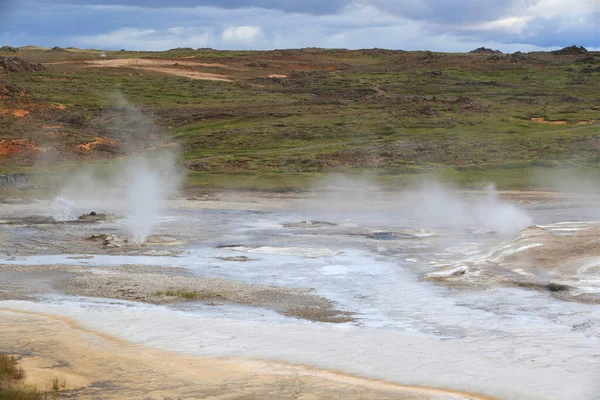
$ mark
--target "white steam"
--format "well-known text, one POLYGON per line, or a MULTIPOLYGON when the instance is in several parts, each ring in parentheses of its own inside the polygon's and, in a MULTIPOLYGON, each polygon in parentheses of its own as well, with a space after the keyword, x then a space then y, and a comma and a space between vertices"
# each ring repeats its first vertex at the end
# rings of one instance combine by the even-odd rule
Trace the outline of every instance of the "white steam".
POLYGON ((168 160, 162 160, 157 165, 149 160, 142 157, 136 157, 130 161, 126 167, 129 184, 126 191, 128 209, 126 211, 128 228, 135 242, 143 244, 159 220, 163 205, 168 196, 176 190, 177 179, 173 180, 173 172, 168 164, 168 160))
MULTIPOLYGON (((335 213, 337 217, 352 219, 376 227, 406 227, 441 228, 462 231, 477 229, 496 232, 503 235, 511 235, 533 223, 531 216, 524 210, 502 199, 492 185, 488 186, 484 191, 472 192, 461 191, 451 186, 434 181, 421 182, 404 191, 387 191, 365 179, 356 179, 338 178, 327 181, 325 190, 317 191, 313 199, 303 202, 302 207, 310 212, 326 209, 328 214, 335 213)), ((330 215, 324 215, 321 211, 318 217, 327 219, 330 215)))
POLYGON ((107 117, 115 120, 112 135, 118 142, 127 157, 115 159, 100 163, 79 166, 62 188, 61 195, 55 199, 55 215, 62 219, 73 219, 72 209, 76 207, 80 212, 114 212, 127 216, 126 223, 130 236, 135 242, 143 243, 152 232, 159 220, 166 200, 178 191, 182 176, 176 167, 177 153, 173 146, 162 146, 162 142, 157 137, 158 128, 151 119, 129 103, 120 94, 113 94, 111 99, 117 108, 112 110, 113 114, 107 113, 107 117))
POLYGON ((53 216, 54 220, 59 221, 66 221, 74 219, 73 208, 75 204, 70 198, 63 194, 58 194, 53 200, 52 206, 53 212, 53 216))

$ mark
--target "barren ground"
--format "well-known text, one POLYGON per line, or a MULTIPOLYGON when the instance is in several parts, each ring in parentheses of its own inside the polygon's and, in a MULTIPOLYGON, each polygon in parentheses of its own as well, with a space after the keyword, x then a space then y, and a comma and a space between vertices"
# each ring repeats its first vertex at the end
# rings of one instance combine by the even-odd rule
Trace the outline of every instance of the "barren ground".
POLYGON ((22 364, 28 376, 28 382, 37 384, 40 389, 50 391, 52 378, 57 377, 66 379, 66 387, 59 394, 66 397, 74 396, 80 399, 142 399, 189 398, 218 399, 315 399, 338 398, 342 396, 346 399, 443 400, 481 400, 490 398, 463 393, 398 385, 282 363, 260 361, 193 358, 130 344, 114 338, 85 329, 72 320, 42 314, 2 309, 0 313, 0 339, 6 352, 22 355, 22 364))

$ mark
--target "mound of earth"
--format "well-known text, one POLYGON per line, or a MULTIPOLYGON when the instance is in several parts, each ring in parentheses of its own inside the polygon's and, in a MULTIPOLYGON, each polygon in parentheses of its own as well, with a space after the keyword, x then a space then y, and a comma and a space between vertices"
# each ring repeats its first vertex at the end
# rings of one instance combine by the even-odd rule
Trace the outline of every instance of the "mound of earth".
POLYGON ((557 55, 588 55, 588 50, 582 46, 578 46, 574 45, 559 50, 553 51, 552 54, 557 55))
POLYGON ((503 54, 501 51, 497 50, 495 50, 483 47, 479 47, 481 48, 478 48, 469 52, 470 53, 479 54, 477 53, 488 54, 503 54))
POLYGON ((0 59, 0 68, 5 71, 12 72, 26 72, 41 71, 45 69, 45 67, 38 63, 31 63, 27 61, 17 57, 4 57, 0 59))
POLYGON ((512 239, 483 251, 448 267, 426 274, 427 278, 453 286, 484 287, 495 284, 550 291, 556 296, 565 300, 595 303, 600 302, 600 250, 597 239, 600 232, 600 223, 590 223, 574 222, 572 223, 559 223, 546 226, 532 226, 521 231, 512 239))

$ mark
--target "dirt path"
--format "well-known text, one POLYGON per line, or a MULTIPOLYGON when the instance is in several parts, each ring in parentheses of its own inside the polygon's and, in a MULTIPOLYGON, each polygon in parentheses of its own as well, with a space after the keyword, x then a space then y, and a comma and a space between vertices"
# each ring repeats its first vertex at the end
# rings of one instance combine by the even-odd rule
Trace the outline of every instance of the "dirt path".
POLYGON ((437 389, 405 386, 304 367, 275 362, 243 360, 193 358, 131 344, 104 334, 100 334, 80 326, 74 321, 67 318, 31 312, 0 308, 0 351, 23 355, 22 365, 26 371, 28 382, 36 384, 41 390, 50 390, 52 378, 57 378, 66 384, 63 394, 80 399, 156 399, 160 398, 213 399, 271 399, 275 400, 344 398, 349 400, 358 399, 435 400, 482 400, 488 397, 437 389))
MULTIPOLYGON (((191 61, 156 59, 134 59, 116 59, 104 60, 84 61, 83 64, 88 67, 115 68, 129 68, 150 71, 185 77, 191 79, 232 82, 226 75, 202 72, 195 69, 200 67, 209 68, 234 69, 223 64, 211 63, 199 63, 191 61)), ((46 65, 75 64, 81 64, 80 60, 76 62, 70 61, 66 62, 49 63, 46 65)))

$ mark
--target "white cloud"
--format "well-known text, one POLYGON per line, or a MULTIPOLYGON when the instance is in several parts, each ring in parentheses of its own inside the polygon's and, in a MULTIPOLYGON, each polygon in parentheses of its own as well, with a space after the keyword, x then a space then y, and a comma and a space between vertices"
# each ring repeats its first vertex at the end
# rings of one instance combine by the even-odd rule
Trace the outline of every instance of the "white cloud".
POLYGON ((225 42, 234 44, 252 42, 263 37, 262 29, 258 26, 230 26, 225 29, 222 34, 222 40, 225 42))
MULTIPOLYGON (((138 0, 124 3, 130 6, 119 6, 119 0, 95 0, 103 6, 86 6, 72 0, 60 0, 61 7, 52 7, 52 18, 36 7, 23 7, 19 14, 3 22, 4 43, 14 45, 37 44, 47 46, 69 46, 114 49, 162 50, 178 47, 210 47, 222 49, 260 49, 314 47, 332 47, 359 48, 384 47, 393 49, 447 51, 467 51, 480 46, 492 47, 505 51, 526 51, 548 49, 573 44, 580 44, 590 48, 600 47, 597 31, 599 14, 592 14, 594 10, 600 10, 600 0, 457 0, 451 4, 450 0, 335 0, 337 4, 346 4, 333 14, 308 14, 281 9, 252 7, 252 4, 275 4, 270 0, 227 1, 230 6, 235 3, 240 6, 226 9, 216 6, 218 0, 209 0, 198 3, 192 0, 174 0, 166 5, 161 1, 161 8, 152 7, 159 2, 138 0), (485 11, 478 1, 491 6, 492 12, 485 11), (466 8, 465 4, 475 5, 474 9, 466 8), (463 19, 460 14, 470 14, 463 19)), ((23 3, 34 2, 43 0, 23 0, 23 3)))
POLYGON ((168 33, 176 35, 180 35, 186 32, 186 28, 184 27, 170 27, 172 28, 168 28, 167 31, 168 33))
POLYGON ((102 49, 123 48, 130 50, 165 50, 177 47, 205 47, 214 42, 213 41, 212 29, 203 29, 176 27, 173 27, 162 30, 144 30, 133 28, 126 28, 100 35, 76 37, 73 41, 78 46, 89 46, 102 49))
POLYGON ((496 32, 500 32, 518 34, 522 32, 527 26, 528 22, 534 18, 527 16, 519 16, 517 17, 512 17, 504 18, 488 22, 481 23, 466 27, 465 30, 496 32))

